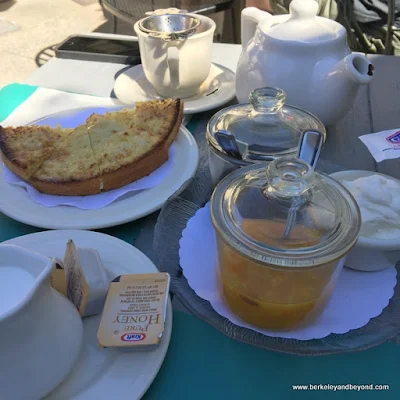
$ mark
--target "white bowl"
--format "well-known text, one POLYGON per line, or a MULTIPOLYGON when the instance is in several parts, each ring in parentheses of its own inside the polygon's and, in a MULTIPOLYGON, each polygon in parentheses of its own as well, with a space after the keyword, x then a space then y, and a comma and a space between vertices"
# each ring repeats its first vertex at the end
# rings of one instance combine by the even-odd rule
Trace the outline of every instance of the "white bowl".
MULTIPOLYGON (((400 237, 395 239, 383 239, 360 235, 357 244, 348 255, 345 264, 348 267, 356 270, 365 271, 379 271, 393 266, 400 261, 400 237)), ((379 175, 396 182, 400 185, 400 180, 386 175, 370 171, 356 170, 349 170, 347 171, 342 171, 331 174, 330 176, 341 183, 344 181, 352 181, 361 177, 365 177, 373 175, 379 175)))

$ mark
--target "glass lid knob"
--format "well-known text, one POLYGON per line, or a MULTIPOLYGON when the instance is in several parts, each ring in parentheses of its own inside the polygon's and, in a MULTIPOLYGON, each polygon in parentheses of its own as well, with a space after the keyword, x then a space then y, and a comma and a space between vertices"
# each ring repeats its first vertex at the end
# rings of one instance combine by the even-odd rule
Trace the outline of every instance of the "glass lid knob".
POLYGON ((282 157, 270 163, 267 169, 267 177, 271 190, 283 196, 292 197, 300 196, 313 186, 314 176, 314 169, 318 161, 321 152, 323 141, 323 135, 318 131, 309 130, 304 132, 301 136, 298 151, 297 158, 291 157, 282 157))
POLYGON ((306 161, 291 157, 282 157, 270 163, 267 169, 267 177, 269 184, 269 192, 273 191, 278 195, 285 197, 295 197, 300 196, 312 186, 314 174, 313 168, 306 161))
POLYGON ((256 113, 267 114, 275 114, 282 108, 285 103, 286 99, 286 93, 282 90, 278 88, 268 87, 263 88, 259 88, 254 90, 250 93, 250 102, 253 108, 256 113))

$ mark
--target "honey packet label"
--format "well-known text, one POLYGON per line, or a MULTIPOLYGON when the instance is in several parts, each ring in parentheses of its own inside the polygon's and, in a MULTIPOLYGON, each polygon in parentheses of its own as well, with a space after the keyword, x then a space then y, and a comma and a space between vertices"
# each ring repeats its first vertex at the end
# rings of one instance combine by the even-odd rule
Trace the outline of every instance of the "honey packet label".
POLYGON ((52 271, 50 278, 50 285, 56 290, 62 294, 66 297, 67 297, 67 285, 65 273, 63 266, 63 264, 60 259, 53 258, 53 261, 55 265, 52 271))
POLYGON ((122 275, 114 280, 110 285, 99 328, 97 336, 100 347, 137 347, 150 346, 159 344, 164 330, 170 280, 168 273, 156 273, 154 274, 122 275))
POLYGON ((78 258, 76 248, 74 242, 70 239, 67 244, 64 260, 64 266, 67 288, 67 296, 69 299, 75 306, 82 317, 84 315, 90 292, 86 279, 78 258))

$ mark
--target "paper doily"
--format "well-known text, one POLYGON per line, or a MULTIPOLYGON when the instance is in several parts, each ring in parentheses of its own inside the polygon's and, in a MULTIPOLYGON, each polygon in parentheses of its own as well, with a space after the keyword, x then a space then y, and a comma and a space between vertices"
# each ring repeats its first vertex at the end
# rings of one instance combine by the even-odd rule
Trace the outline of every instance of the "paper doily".
POLYGON ((168 176, 174 165, 175 146, 172 144, 169 149, 169 156, 168 160, 155 170, 148 175, 138 180, 119 188, 93 195, 83 196, 61 196, 42 193, 37 190, 28 183, 8 169, 5 165, 3 165, 4 173, 4 177, 7 182, 13 185, 24 187, 32 200, 37 203, 46 207, 53 207, 61 205, 66 205, 75 207, 80 209, 89 210, 100 209, 125 196, 131 196, 140 191, 153 188, 158 185, 168 176))
POLYGON ((243 321, 233 313, 225 302, 220 291, 216 273, 218 266, 216 240, 210 216, 209 202, 200 210, 191 218, 182 234, 179 253, 181 266, 188 283, 198 296, 208 301, 217 313, 226 318, 236 325, 254 330, 267 336, 301 340, 321 339, 333 333, 338 334, 343 334, 353 329, 357 329, 367 324, 373 318, 379 315, 388 304, 394 293, 394 288, 397 281, 396 276, 397 272, 395 268, 391 268, 376 272, 363 272, 355 271, 344 268, 339 278, 331 299, 322 315, 310 326, 290 331, 281 332, 259 329, 243 321))

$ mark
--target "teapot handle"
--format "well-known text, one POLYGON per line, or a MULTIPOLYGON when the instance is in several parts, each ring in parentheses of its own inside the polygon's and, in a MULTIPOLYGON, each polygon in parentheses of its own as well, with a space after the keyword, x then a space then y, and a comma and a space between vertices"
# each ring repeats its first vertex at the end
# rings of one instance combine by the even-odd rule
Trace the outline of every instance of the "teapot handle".
POLYGON ((262 21, 272 16, 272 15, 255 7, 247 7, 242 10, 241 17, 241 41, 243 49, 247 44, 253 37, 255 33, 258 24, 262 21))

